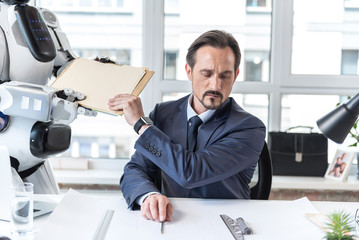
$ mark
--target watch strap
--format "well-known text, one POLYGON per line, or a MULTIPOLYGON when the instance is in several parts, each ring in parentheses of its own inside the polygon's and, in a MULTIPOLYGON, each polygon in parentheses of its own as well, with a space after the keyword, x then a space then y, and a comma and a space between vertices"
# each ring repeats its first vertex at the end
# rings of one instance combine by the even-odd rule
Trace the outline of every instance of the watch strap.
POLYGON ((135 131, 138 135, 139 133, 139 131, 143 125, 153 125, 153 124, 152 120, 148 117, 142 117, 135 123, 134 128, 135 131))

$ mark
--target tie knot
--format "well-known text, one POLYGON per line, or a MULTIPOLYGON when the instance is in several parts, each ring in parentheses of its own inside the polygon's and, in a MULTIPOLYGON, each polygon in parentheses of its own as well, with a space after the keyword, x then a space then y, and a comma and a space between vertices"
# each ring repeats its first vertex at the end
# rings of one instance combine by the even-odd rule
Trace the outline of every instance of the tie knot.
POLYGON ((190 118, 189 121, 189 127, 192 128, 198 128, 200 124, 201 125, 202 124, 202 120, 197 116, 194 116, 190 118))

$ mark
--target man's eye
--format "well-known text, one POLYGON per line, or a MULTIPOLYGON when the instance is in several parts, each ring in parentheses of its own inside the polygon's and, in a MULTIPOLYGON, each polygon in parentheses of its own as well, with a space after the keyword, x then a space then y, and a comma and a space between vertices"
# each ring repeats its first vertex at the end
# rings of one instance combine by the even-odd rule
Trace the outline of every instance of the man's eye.
POLYGON ((222 74, 224 75, 220 75, 221 80, 222 79, 226 79, 230 78, 231 74, 222 74))
POLYGON ((206 77, 210 77, 212 75, 209 73, 203 73, 203 76, 206 77))

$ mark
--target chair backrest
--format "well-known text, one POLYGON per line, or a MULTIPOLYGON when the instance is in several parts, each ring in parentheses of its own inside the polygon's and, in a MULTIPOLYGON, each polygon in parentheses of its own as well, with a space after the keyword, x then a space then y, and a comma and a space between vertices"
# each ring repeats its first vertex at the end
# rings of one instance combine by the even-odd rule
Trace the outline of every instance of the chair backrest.
POLYGON ((250 195, 251 199, 257 199, 268 200, 271 189, 272 179, 272 164, 270 156, 267 145, 265 142, 264 145, 258 161, 258 180, 256 184, 252 187, 251 188, 251 193, 250 195))

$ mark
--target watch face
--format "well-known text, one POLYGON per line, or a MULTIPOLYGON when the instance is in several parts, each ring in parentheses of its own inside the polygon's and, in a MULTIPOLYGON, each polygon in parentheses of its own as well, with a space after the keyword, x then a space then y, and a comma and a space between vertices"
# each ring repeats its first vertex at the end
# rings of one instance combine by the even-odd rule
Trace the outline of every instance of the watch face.
POLYGON ((142 117, 144 124, 153 124, 152 120, 148 117, 142 117))

